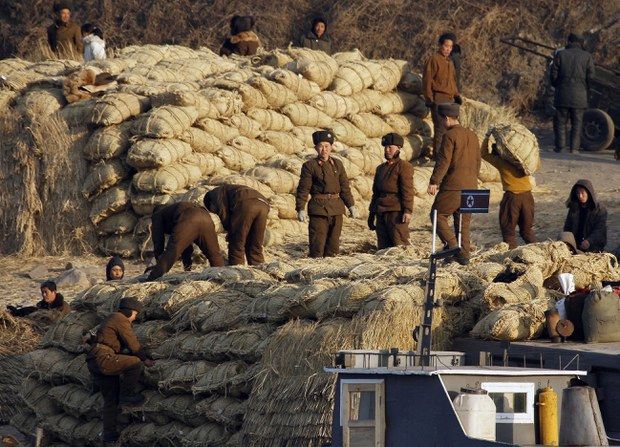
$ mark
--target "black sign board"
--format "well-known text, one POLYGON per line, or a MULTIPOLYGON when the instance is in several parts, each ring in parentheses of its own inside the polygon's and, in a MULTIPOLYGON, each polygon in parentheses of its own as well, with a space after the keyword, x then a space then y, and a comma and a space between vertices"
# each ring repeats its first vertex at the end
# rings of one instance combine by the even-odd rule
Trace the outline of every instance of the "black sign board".
POLYGON ((461 213, 488 213, 489 211, 490 190, 480 189, 482 190, 461 190, 461 203, 459 211, 461 213))

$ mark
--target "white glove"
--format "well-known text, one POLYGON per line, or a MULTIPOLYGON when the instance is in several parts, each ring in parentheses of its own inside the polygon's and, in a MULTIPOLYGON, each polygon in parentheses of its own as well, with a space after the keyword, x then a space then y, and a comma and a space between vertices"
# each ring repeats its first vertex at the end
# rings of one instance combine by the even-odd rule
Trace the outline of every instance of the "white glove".
POLYGON ((297 212, 298 220, 301 222, 305 222, 307 219, 307 214, 305 210, 301 210, 297 212))
POLYGON ((350 208, 349 206, 350 217, 354 219, 358 219, 360 216, 358 209, 357 210, 356 206, 351 206, 350 208))

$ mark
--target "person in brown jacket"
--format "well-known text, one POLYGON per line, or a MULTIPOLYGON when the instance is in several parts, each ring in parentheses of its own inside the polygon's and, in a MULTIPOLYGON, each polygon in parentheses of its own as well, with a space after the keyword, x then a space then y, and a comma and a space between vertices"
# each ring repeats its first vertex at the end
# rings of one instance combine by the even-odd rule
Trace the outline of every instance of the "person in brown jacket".
POLYGON ((47 32, 48 43, 52 51, 61 57, 65 57, 78 55, 81 56, 83 51, 83 43, 81 29, 78 25, 71 21, 71 11, 69 5, 65 3, 56 3, 54 6, 54 12, 56 19, 52 25, 48 27, 47 32))
POLYGON ((179 202, 169 205, 157 207, 152 216, 152 237, 154 249, 154 253, 157 263, 151 270, 147 280, 151 281, 157 279, 170 270, 175 262, 181 257, 186 271, 191 270, 192 265, 193 243, 196 243, 208 260, 211 266, 224 266, 224 261, 221 255, 213 221, 208 212, 202 207, 197 204, 189 202, 179 202), (170 235, 167 244, 164 251, 165 235, 170 235))
POLYGON ((232 54, 236 54, 244 56, 257 54, 255 53, 260 45, 260 40, 253 30, 254 24, 254 18, 250 16, 238 16, 236 15, 232 17, 230 24, 231 30, 231 37, 225 40, 220 50, 220 56, 229 56, 232 54))
POLYGON ((439 116, 437 108, 439 103, 450 103, 454 102, 458 104, 463 103, 457 87, 457 79, 456 70, 453 61, 450 57, 456 37, 451 33, 444 33, 439 38, 439 51, 433 55, 426 61, 423 72, 423 95, 427 105, 431 110, 432 118, 434 127, 433 148, 433 159, 441 144, 443 136, 446 130, 444 120, 439 116))
POLYGON ((328 54, 332 55, 332 42, 330 37, 327 32, 327 23, 325 19, 321 17, 317 17, 312 22, 311 30, 301 36, 299 40, 299 46, 314 50, 323 51, 328 54))
POLYGON ((381 249, 394 246, 409 244, 409 223, 412 217, 414 189, 413 184, 413 165, 399 158, 400 150, 404 143, 403 137, 394 133, 389 133, 382 138, 386 162, 377 167, 373 184, 373 192, 369 210, 368 226, 370 230, 376 231, 378 248, 381 249))
POLYGON ((51 310, 57 312, 57 317, 58 319, 70 312, 70 307, 64 300, 63 295, 59 292, 57 292, 57 284, 53 281, 45 281, 41 284, 40 288, 42 299, 34 306, 17 307, 13 305, 6 305, 7 309, 11 315, 18 317, 24 317, 40 310, 51 310))
POLYGON ((135 320, 142 307, 140 302, 134 298, 124 298, 120 301, 118 311, 108 316, 98 327, 92 341, 92 346, 86 358, 87 365, 92 377, 95 390, 100 390, 103 398, 102 418, 103 426, 103 445, 112 445, 118 440, 117 421, 118 406, 138 404, 144 401, 144 397, 136 391, 141 373, 143 363, 148 367, 153 366, 154 362, 148 359, 139 342, 132 328, 132 324, 135 320))
MULTIPOLYGON (((458 120, 459 112, 459 105, 452 103, 438 105, 438 113, 443 120, 447 129, 436 157, 436 164, 429 182, 428 193, 436 196, 431 211, 431 220, 433 215, 433 211, 437 209, 437 232, 443 243, 450 249, 458 247, 458 241, 455 233, 448 224, 448 216, 453 215, 454 230, 458 230, 459 220, 460 197, 462 189, 476 189, 481 160, 480 144, 474 132, 461 126, 458 120)), ((465 213, 462 217, 462 246, 456 261, 464 265, 469 263, 470 247, 470 229, 471 215, 465 213)))
POLYGON ((536 242, 536 237, 533 228, 535 207, 530 178, 522 169, 501 158, 497 152, 496 144, 492 144, 492 152, 483 151, 482 158, 499 170, 504 193, 500 204, 499 217, 501 231, 504 242, 508 243, 510 249, 517 248, 516 226, 519 225, 519 233, 526 243, 536 242))
POLYGON ((227 234, 228 246, 228 261, 230 265, 244 265, 244 256, 250 266, 264 263, 263 248, 264 237, 270 205, 266 198, 259 192, 249 187, 240 185, 222 185, 208 192, 203 199, 205 207, 211 212, 218 215, 227 234))
POLYGON ((352 218, 358 218, 359 214, 355 206, 348 179, 342 162, 330 156, 334 139, 333 133, 329 130, 313 132, 312 137, 318 156, 305 162, 302 167, 300 179, 296 194, 296 210, 300 221, 305 222, 309 214, 309 247, 310 257, 326 257, 338 255, 339 250, 339 244, 345 206, 349 209, 352 218), (304 210, 308 202, 308 213, 304 210), (309 202, 308 195, 312 195, 309 202))

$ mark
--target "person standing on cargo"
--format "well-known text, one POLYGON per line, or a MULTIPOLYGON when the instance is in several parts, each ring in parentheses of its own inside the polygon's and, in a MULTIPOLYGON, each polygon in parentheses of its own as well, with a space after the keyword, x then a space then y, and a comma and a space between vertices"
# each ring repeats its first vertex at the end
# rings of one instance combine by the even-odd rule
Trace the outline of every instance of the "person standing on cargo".
POLYGON ((223 185, 215 188, 205 195, 203 201, 207 210, 218 215, 227 234, 228 248, 228 259, 229 265, 244 265, 244 255, 249 266, 264 263, 263 248, 264 237, 270 205, 266 198, 259 192, 249 187, 241 185, 223 185))
POLYGON ((325 19, 321 17, 318 17, 313 20, 311 30, 300 37, 300 47, 310 48, 308 49, 323 51, 328 54, 332 54, 332 42, 330 37, 327 32, 327 23, 325 19))
POLYGON ((439 38, 439 50, 428 59, 425 64, 423 74, 423 93, 426 104, 431 110, 432 118, 434 127, 433 148, 433 159, 442 142, 442 138, 446 130, 444 120, 440 118, 437 110, 438 104, 445 103, 454 103, 461 104, 462 100, 457 85, 457 78, 454 63, 450 56, 456 39, 453 33, 444 33, 439 38))
POLYGON ((71 11, 70 6, 66 3, 55 3, 53 9, 56 19, 53 24, 47 28, 47 36, 50 49, 60 57, 64 57, 82 55, 83 49, 83 44, 81 31, 80 27, 71 20, 71 11))
POLYGON ((309 247, 310 257, 323 257, 334 256, 339 253, 339 244, 345 210, 345 205, 348 209, 352 218, 357 219, 359 214, 355 205, 346 173, 341 161, 330 156, 334 139, 333 133, 328 130, 314 132, 312 136, 317 156, 305 162, 302 167, 300 179, 296 194, 296 209, 299 221, 304 222, 309 218, 309 247), (308 212, 304 210, 308 204, 308 212), (308 195, 312 196, 308 202, 308 195))
POLYGON ((567 123, 570 117, 571 124, 570 139, 570 152, 573 153, 580 150, 580 140, 582 129, 584 111, 588 108, 588 95, 591 80, 595 72, 595 66, 591 54, 583 49, 584 37, 578 34, 571 33, 568 38, 568 43, 565 49, 557 52, 550 70, 550 81, 555 90, 554 106, 556 110, 554 120, 555 152, 560 152, 566 149, 566 143, 567 123))
POLYGON ((211 266, 224 266, 224 261, 220 251, 214 224, 212 218, 204 208, 197 204, 189 202, 179 202, 177 203, 156 208, 152 216, 152 237, 155 257, 157 262, 150 272, 147 280, 151 281, 157 279, 170 270, 178 259, 182 258, 184 269, 190 271, 192 266, 193 243, 196 243, 207 258, 211 266), (165 235, 169 235, 168 241, 164 249, 165 235))
POLYGON ((412 165, 399 157, 401 149, 404 143, 403 137, 395 133, 390 133, 383 136, 382 141, 386 162, 377 167, 373 184, 373 192, 369 209, 368 226, 370 230, 376 231, 378 248, 381 249, 389 247, 409 244, 409 226, 412 216, 414 191, 413 184, 414 169, 412 165))
MULTIPOLYGON (((438 113, 443 120, 447 130, 443 138, 441 146, 436 155, 436 163, 429 183, 428 194, 436 196, 431 211, 431 221, 433 216, 433 211, 437 209, 437 232, 442 242, 450 249, 458 247, 458 240, 455 233, 448 224, 448 217, 452 215, 454 228, 458 230, 461 189, 476 189, 481 162, 481 154, 479 140, 474 132, 461 126, 458 120, 459 112, 459 104, 439 104, 438 113)), ((456 261, 463 265, 469 264, 470 248, 470 231, 471 213, 462 215, 462 243, 460 252, 456 257, 456 261)))
POLYGON ((154 362, 147 358, 131 326, 143 306, 137 299, 127 297, 120 300, 118 311, 111 314, 101 323, 89 341, 92 345, 86 359, 87 365, 92 377, 95 390, 100 390, 103 398, 102 418, 103 426, 103 446, 115 445, 119 437, 117 426, 117 415, 119 405, 135 405, 144 402, 144 397, 137 392, 138 383, 142 370, 142 364, 148 367, 153 366, 154 362))
POLYGON ((516 228, 518 224, 521 237, 527 243, 537 242, 533 228, 535 207, 530 178, 522 169, 510 163, 499 156, 496 145, 492 143, 491 152, 483 151, 482 158, 495 167, 499 171, 504 192, 499 211, 500 228, 504 242, 509 245, 509 249, 517 248, 516 228))

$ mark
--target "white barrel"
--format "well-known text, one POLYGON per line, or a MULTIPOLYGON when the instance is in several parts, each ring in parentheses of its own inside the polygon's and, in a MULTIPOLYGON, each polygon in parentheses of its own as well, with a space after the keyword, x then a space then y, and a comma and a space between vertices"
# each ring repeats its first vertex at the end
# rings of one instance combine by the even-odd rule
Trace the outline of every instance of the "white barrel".
POLYGON ((480 388, 461 388, 461 392, 456 397, 453 401, 454 407, 466 435, 472 438, 483 439, 491 441, 496 441, 496 409, 495 404, 492 399, 488 396, 487 391, 480 388))

